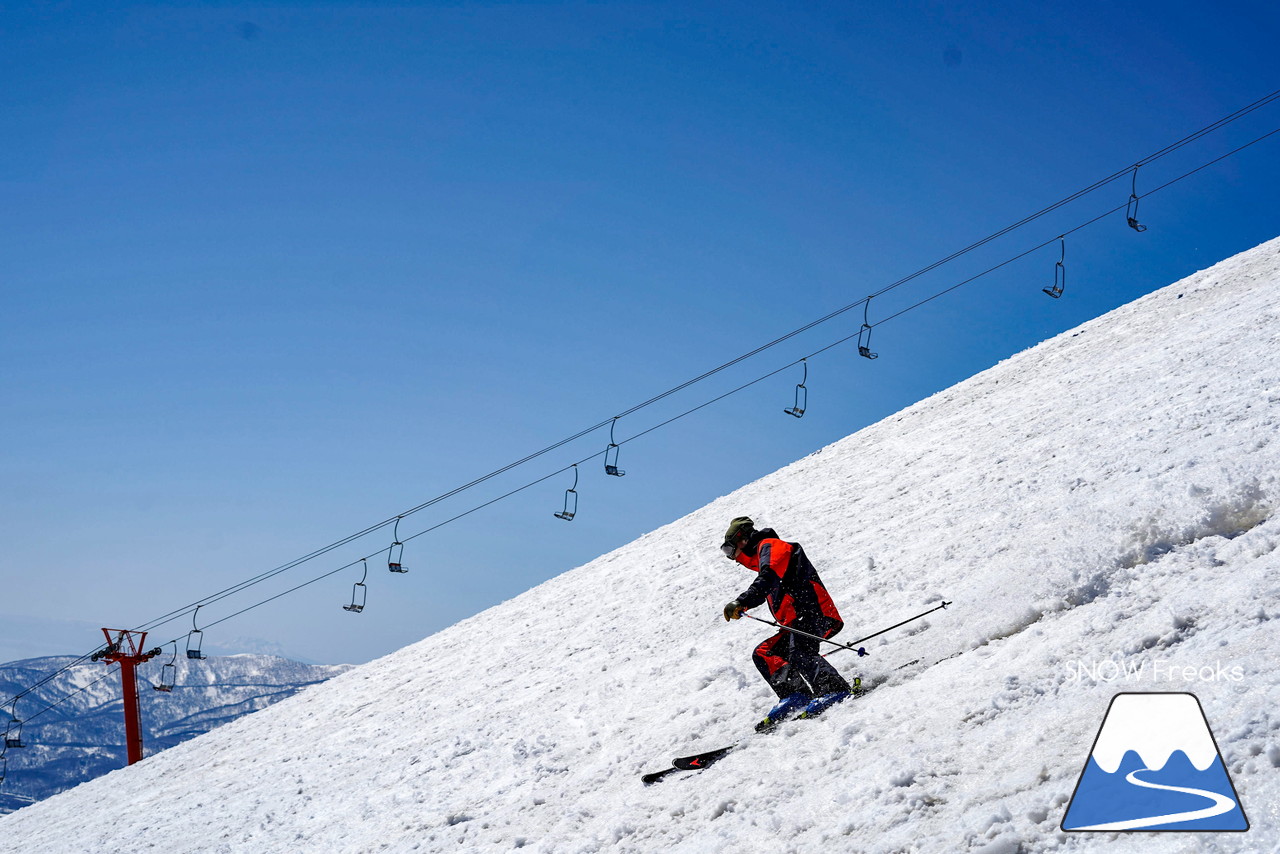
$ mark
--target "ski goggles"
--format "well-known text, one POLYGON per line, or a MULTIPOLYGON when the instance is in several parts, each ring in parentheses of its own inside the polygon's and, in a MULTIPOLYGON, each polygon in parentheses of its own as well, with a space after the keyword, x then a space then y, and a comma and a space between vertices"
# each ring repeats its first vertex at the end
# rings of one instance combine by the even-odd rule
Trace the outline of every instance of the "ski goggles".
POLYGON ((736 559, 736 558, 740 551, 740 545, 733 542, 726 541, 720 548, 723 554, 729 559, 736 559))

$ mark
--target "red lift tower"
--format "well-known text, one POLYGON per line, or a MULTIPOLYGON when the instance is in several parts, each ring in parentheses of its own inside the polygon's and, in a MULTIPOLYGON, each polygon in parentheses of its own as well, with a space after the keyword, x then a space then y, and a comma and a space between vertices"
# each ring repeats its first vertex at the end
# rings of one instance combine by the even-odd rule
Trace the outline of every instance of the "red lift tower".
POLYGON ((127 763, 131 765, 143 759, 143 747, 135 669, 138 664, 143 663, 160 654, 162 649, 158 648, 143 652, 147 632, 102 628, 108 644, 106 649, 93 654, 92 660, 119 664, 122 679, 127 757, 127 763))

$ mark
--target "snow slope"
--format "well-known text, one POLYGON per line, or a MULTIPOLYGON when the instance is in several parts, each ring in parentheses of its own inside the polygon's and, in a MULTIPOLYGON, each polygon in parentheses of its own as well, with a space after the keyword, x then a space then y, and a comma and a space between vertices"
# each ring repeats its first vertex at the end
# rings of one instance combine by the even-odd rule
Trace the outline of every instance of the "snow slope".
MULTIPOLYGON (((19 713, 24 717, 36 710, 52 707, 25 725, 21 737, 27 748, 5 752, 0 762, 8 773, 0 791, 0 813, 7 813, 121 767, 126 764, 120 680, 117 666, 85 661, 53 679, 19 701, 19 713), (109 666, 113 675, 99 682, 109 666)), ((248 655, 212 656, 197 664, 184 658, 173 662, 173 690, 166 692, 150 690, 170 656, 159 657, 138 670, 139 698, 145 755, 153 754, 284 699, 305 688, 351 669, 349 665, 310 665, 274 656, 248 655)), ((0 697, 11 697, 75 661, 61 655, 0 664, 0 697)))
POLYGON ((500 606, 242 720, 0 820, 0 849, 30 854, 86 852, 483 851, 843 852, 1276 851, 1280 843, 1280 517, 1280 442, 1275 441, 1280 394, 1280 240, 1275 240, 1063 334, 500 606), (882 683, 867 696, 748 744, 713 768, 644 788, 637 778, 680 754, 737 740, 772 701, 747 656, 768 629, 750 621, 724 623, 720 607, 751 580, 715 548, 730 518, 745 513, 804 544, 845 614, 850 640, 950 599, 953 607, 870 643, 868 658, 832 658, 846 673, 882 683), (1253 828, 1244 834, 1066 834, 1057 828, 1112 696, 1123 690, 1193 691, 1203 706, 1253 828))

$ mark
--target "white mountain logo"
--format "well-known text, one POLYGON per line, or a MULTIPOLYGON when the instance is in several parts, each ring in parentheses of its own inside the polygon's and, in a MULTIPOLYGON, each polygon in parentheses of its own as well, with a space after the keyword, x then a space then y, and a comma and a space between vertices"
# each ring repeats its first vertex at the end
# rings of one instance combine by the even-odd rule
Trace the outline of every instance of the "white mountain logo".
POLYGON ((1119 693, 1113 698, 1061 824, 1063 831, 1247 831, 1249 825, 1197 697, 1189 693, 1119 693))

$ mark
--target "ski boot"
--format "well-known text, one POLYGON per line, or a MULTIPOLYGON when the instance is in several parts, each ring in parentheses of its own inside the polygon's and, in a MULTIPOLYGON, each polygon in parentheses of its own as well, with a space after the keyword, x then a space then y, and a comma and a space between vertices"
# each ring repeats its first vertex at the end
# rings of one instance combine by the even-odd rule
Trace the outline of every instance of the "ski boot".
POLYGON ((799 719, 816 718, 832 706, 841 702, 852 696, 857 696, 862 693, 861 682, 860 678, 856 678, 848 690, 832 692, 813 698, 799 715, 799 719))
POLYGON ((763 733, 771 731, 784 721, 811 702, 813 698, 803 693, 795 693, 783 699, 772 708, 763 720, 758 723, 755 727, 756 732, 763 733))

